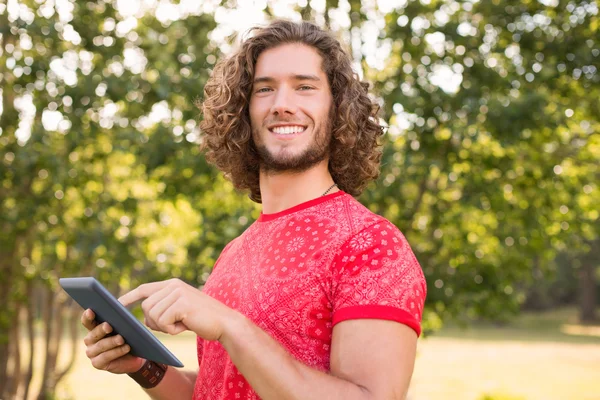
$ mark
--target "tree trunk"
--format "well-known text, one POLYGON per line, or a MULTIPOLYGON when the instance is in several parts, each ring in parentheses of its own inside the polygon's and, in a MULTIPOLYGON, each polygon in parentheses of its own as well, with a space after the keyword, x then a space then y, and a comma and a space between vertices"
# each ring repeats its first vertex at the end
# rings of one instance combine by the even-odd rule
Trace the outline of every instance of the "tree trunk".
POLYGON ((11 367, 7 375, 7 391, 10 396, 16 397, 19 389, 21 378, 21 364, 20 341, 20 321, 21 313, 17 312, 16 318, 13 320, 13 324, 11 328, 9 343, 9 363, 11 367))
POLYGON ((78 346, 79 339, 78 330, 79 325, 78 322, 80 314, 80 310, 79 306, 76 306, 73 302, 69 302, 68 310, 67 311, 69 316, 68 323, 70 335, 70 342, 71 348, 70 357, 69 361, 64 369, 58 373, 55 379, 56 385, 68 374, 75 364, 78 346))
MULTIPOLYGON (((0 303, 1 307, 0 312, 0 399, 6 399, 10 398, 7 392, 7 370, 9 358, 9 346, 8 333, 10 330, 10 322, 13 318, 13 305, 10 294, 13 277, 13 264, 16 241, 16 238, 14 241, 4 240, 0 244, 0 303)), ((5 127, 14 127, 13 121, 18 120, 18 112, 14 106, 14 94, 11 84, 6 84, 6 77, 3 86, 2 95, 3 111, 0 115, 0 126, 5 127)), ((10 29, 3 29, 3 45, 14 44, 15 40, 15 35, 10 32, 10 29)), ((8 19, 8 14, 5 12, 0 15, 0 26, 7 27, 11 25, 8 19)), ((0 227, 1 232, 15 232, 14 227, 8 224, 0 227)), ((0 65, 0 73, 4 73, 6 69, 4 65, 0 65)), ((11 133, 7 128, 3 134, 7 135, 11 133)))
POLYGON ((38 299, 37 292, 33 290, 33 282, 29 280, 27 283, 26 290, 28 300, 28 304, 26 317, 27 323, 27 329, 29 344, 29 358, 27 366, 27 370, 24 383, 24 394, 23 399, 26 400, 28 399, 29 392, 33 375, 34 349, 34 342, 35 338, 34 327, 34 323, 35 313, 37 309, 38 299))
POLYGON ((598 260, 596 256, 600 247, 599 243, 600 240, 597 240, 591 244, 591 249, 582 259, 581 269, 579 274, 580 282, 580 321, 583 323, 594 323, 598 321, 598 318, 596 312, 597 294, 596 271, 598 260))
MULTIPOLYGON (((63 378, 74 363, 74 356, 72 356, 66 369, 60 372, 57 371, 58 363, 58 358, 60 353, 61 341, 63 334, 65 303, 66 299, 52 293, 49 289, 45 289, 49 298, 48 304, 50 304, 44 317, 44 323, 46 327, 46 356, 44 364, 43 379, 42 385, 38 396, 38 400, 53 399, 58 380, 63 378)), ((76 347, 76 338, 71 337, 71 341, 72 347, 76 347)), ((77 326, 71 317, 71 325, 77 326)), ((75 335, 77 334, 75 328, 75 335)))
POLYGON ((13 321, 15 312, 14 305, 11 294, 11 290, 13 279, 13 274, 14 246, 9 254, 2 254, 2 260, 0 260, 0 303, 2 307, 0 310, 0 399, 8 399, 12 395, 8 391, 8 381, 7 370, 10 357, 10 342, 9 337, 11 330, 11 321, 13 321))
MULTIPOLYGON (((7 381, 7 370, 8 362, 9 344, 7 340, 3 340, 0 337, 0 399, 8 398, 7 387, 6 383, 7 381)), ((7 290, 7 289, 0 287, 0 294, 3 290, 7 290)), ((2 301, 2 298, 7 296, 0 296, 0 301, 2 301)))
POLYGON ((42 288, 44 296, 43 309, 43 326, 45 327, 44 334, 45 361, 44 361, 42 381, 39 393, 37 397, 38 400, 46 400, 50 398, 51 392, 47 391, 50 389, 50 372, 52 355, 50 350, 52 341, 54 334, 54 324, 52 323, 54 316, 54 306, 55 298, 47 287, 42 288))

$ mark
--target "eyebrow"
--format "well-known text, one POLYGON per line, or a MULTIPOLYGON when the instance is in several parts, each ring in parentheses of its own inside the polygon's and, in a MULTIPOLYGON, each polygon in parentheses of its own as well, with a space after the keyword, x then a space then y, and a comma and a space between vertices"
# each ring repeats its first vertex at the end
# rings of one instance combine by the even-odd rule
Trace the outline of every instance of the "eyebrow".
MULTIPOLYGON (((293 80, 304 81, 308 80, 309 81, 313 81, 318 82, 322 80, 317 76, 315 75, 305 74, 295 74, 290 76, 293 80)), ((254 84, 266 82, 268 83, 276 81, 275 80, 275 78, 267 76, 262 76, 264 77, 259 77, 255 78, 253 82, 254 84)))

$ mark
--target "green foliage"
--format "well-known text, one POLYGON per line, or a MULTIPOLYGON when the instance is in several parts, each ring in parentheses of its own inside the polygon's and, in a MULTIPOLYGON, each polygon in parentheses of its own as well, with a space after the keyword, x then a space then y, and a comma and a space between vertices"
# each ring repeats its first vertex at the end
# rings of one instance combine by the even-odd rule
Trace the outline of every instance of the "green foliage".
POLYGON ((0 74, 2 102, 0 141, 0 248, 2 293, 11 298, 0 313, 2 340, 19 304, 27 300, 22 295, 26 280, 41 281, 58 292, 57 279, 63 276, 94 275, 114 289, 174 276, 195 284, 202 283, 223 246, 249 224, 254 208, 250 201, 234 193, 232 187, 208 167, 198 148, 197 110, 192 103, 199 97, 215 58, 216 46, 207 39, 215 24, 211 14, 184 14, 180 20, 171 23, 161 22, 151 13, 144 14, 134 26, 109 3, 73 2, 72 16, 66 18, 53 9, 33 2, 21 2, 21 10, 13 11, 0 4, 1 66, 8 66, 0 74), (31 115, 15 106, 22 100, 31 101, 31 115), (22 127, 30 118, 30 133, 22 127), (46 119, 54 115, 54 124, 46 119))
MULTIPOLYGON (((382 117, 388 124, 381 178, 362 197, 363 202, 404 230, 427 276, 429 289, 424 326, 427 331, 437 330, 444 318, 506 318, 518 310, 532 281, 552 272, 548 267, 559 252, 585 253, 600 236, 598 220, 600 132, 598 14, 596 3, 584 1, 510 2, 405 1, 387 12, 350 1, 350 33, 359 40, 379 18, 381 31, 374 44, 391 49, 382 68, 368 62, 369 46, 355 46, 355 56, 382 103, 382 117)), ((202 284, 224 245, 251 223, 260 210, 207 165, 199 150, 198 110, 194 107, 219 53, 219 44, 208 39, 216 25, 213 15, 185 11, 173 22, 153 9, 139 13, 136 23, 116 10, 113 2, 68 2, 73 14, 57 12, 54 8, 30 0, 21 2, 19 12, 0 4, 0 73, 2 108, 0 119, 0 279, 0 343, 19 306, 26 304, 25 283, 33 280, 57 290, 58 277, 93 274, 117 291, 143 282, 177 276, 196 285, 202 284)), ((333 25, 328 10, 346 5, 327 0, 324 16, 308 6, 301 13, 333 25)))
POLYGON ((585 253, 599 236, 598 204, 599 114, 600 77, 597 72, 600 49, 597 41, 599 24, 597 6, 588 2, 520 2, 406 2, 384 16, 386 27, 379 40, 393 49, 383 69, 375 69, 363 62, 365 73, 383 99, 385 119, 389 121, 382 179, 365 200, 404 230, 429 278, 428 306, 436 313, 458 317, 503 319, 516 312, 525 298, 525 288, 532 282, 552 273, 548 267, 559 251, 585 253), (446 73, 445 80, 462 79, 455 87, 438 82, 440 70, 446 73))

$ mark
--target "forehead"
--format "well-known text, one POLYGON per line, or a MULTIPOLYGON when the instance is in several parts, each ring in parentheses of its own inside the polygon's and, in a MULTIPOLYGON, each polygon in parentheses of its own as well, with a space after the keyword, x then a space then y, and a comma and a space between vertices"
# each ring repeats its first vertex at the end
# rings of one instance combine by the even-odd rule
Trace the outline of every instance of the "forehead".
POLYGON ((255 68, 255 78, 266 76, 281 79, 288 76, 312 74, 324 78, 325 76, 322 67, 323 60, 317 50, 312 47, 298 43, 285 44, 263 51, 258 57, 255 68))

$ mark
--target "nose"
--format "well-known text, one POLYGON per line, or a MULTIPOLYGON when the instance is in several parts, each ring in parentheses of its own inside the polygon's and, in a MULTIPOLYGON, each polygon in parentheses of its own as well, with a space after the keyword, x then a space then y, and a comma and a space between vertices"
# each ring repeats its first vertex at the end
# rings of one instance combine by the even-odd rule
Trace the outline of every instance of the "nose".
POLYGON ((297 112, 297 108, 294 102, 293 95, 293 90, 284 87, 280 87, 273 98, 273 103, 271 109, 271 114, 280 116, 286 114, 293 115, 297 112))

